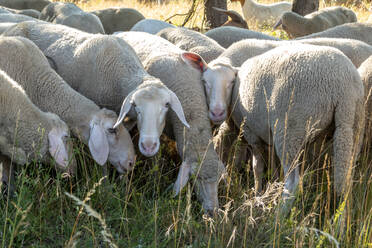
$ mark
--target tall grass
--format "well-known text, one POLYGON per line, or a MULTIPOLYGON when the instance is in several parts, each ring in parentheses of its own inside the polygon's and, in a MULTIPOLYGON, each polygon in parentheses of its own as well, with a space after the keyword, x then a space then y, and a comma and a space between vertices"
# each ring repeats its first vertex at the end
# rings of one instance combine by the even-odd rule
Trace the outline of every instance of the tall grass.
MULTIPOLYGON (((161 151, 153 158, 149 159, 140 156, 133 171, 125 175, 119 176, 112 167, 106 181, 102 181, 102 168, 93 161, 86 147, 77 141, 75 143, 75 157, 78 162, 76 177, 63 177, 50 165, 33 162, 16 169, 16 189, 14 197, 2 196, 0 203, 0 247, 183 247, 361 247, 372 247, 372 192, 371 139, 369 135, 364 141, 363 149, 354 169, 353 184, 347 198, 340 201, 334 194, 332 179, 331 156, 326 142, 308 148, 300 153, 305 154, 298 164, 301 169, 301 180, 290 213, 286 218, 282 218, 279 214, 283 175, 276 176, 274 164, 265 176, 266 185, 263 194, 258 194, 254 189, 253 174, 251 168, 251 160, 241 166, 234 166, 239 155, 233 150, 226 168, 228 177, 220 185, 219 191, 220 209, 214 219, 204 215, 200 205, 191 189, 190 183, 178 197, 172 198, 172 185, 176 179, 180 161, 176 153, 174 144, 166 139, 162 139, 161 151), (311 160, 304 159, 312 148, 317 151, 311 160), (322 154, 321 159, 317 159, 317 154, 322 154)), ((96 9, 117 5, 137 8, 148 17, 164 19, 175 13, 185 13, 190 5, 189 1, 176 1, 161 5, 140 3, 133 1, 91 1, 79 3, 86 9, 96 9)), ((268 160, 272 162, 274 153, 272 149, 268 153, 268 160)), ((359 12, 358 16, 367 17, 367 12, 359 12)), ((234 9, 240 10, 238 5, 228 4, 234 9)), ((235 146, 242 144, 237 142, 235 146)))

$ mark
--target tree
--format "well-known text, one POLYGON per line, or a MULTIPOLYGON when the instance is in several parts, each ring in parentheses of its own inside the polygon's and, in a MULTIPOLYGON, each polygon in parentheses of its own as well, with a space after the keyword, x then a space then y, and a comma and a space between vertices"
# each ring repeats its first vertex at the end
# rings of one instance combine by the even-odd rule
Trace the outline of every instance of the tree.
POLYGON ((304 16, 318 10, 319 8, 319 0, 293 0, 292 11, 304 16))
POLYGON ((224 14, 219 12, 212 8, 213 7, 217 7, 223 9, 227 9, 227 5, 226 0, 205 0, 204 5, 204 12, 207 26, 211 28, 215 28, 220 26, 226 22, 228 18, 227 19, 227 15, 224 14))

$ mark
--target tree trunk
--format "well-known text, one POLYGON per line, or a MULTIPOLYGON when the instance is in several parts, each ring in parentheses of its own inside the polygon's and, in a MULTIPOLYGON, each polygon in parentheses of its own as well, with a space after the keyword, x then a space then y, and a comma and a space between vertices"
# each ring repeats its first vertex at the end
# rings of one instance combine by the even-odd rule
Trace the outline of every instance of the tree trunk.
POLYGON ((221 13, 213 9, 212 7, 217 7, 223 9, 227 9, 227 4, 226 0, 205 0, 204 4, 206 23, 207 27, 211 28, 215 28, 220 26, 226 22, 228 18, 226 14, 221 13))
POLYGON ((319 0, 293 0, 292 11, 304 16, 318 10, 319 8, 319 0))

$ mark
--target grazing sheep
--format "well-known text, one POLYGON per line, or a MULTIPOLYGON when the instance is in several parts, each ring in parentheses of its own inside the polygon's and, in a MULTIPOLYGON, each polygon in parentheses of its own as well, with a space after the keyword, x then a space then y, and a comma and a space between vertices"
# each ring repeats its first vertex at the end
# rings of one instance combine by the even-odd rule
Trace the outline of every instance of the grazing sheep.
POLYGON ((20 36, 28 38, 36 44, 45 55, 53 60, 53 65, 60 76, 74 89, 100 106, 120 112, 118 124, 130 109, 130 106, 136 104, 135 110, 128 113, 130 117, 137 118, 137 125, 140 131, 139 145, 140 152, 146 156, 153 156, 158 152, 160 143, 159 139, 165 124, 165 116, 169 107, 175 112, 185 126, 188 126, 183 114, 182 107, 176 95, 157 79, 151 76, 146 72, 133 49, 123 40, 111 35, 91 34, 61 25, 56 24, 29 22, 23 22, 9 29, 2 34, 6 36, 20 36))
POLYGON ((9 28, 17 24, 15 23, 10 23, 6 22, 4 23, 0 23, 0 34, 1 34, 7 30, 9 28))
POLYGON ((135 24, 130 30, 131 31, 139 31, 148 33, 156 35, 154 34, 156 34, 163 29, 171 27, 176 28, 174 25, 164 21, 153 19, 143 19, 135 24))
POLYGON ((269 40, 265 41, 253 39, 248 39, 237 42, 232 45, 216 59, 207 64, 203 63, 204 70, 203 77, 206 87, 206 92, 208 100, 209 112, 209 116, 212 122, 218 124, 225 120, 230 102, 232 89, 236 73, 241 65, 248 59, 266 52, 277 47, 290 45, 297 46, 299 43, 312 45, 327 46, 333 47, 338 49, 346 55, 351 61, 357 67, 372 54, 372 47, 363 42, 355 40, 347 39, 318 38, 316 39, 310 39, 295 41, 273 41, 269 40))
POLYGON ((274 29, 280 26, 287 32, 288 36, 294 38, 303 36, 319 32, 346 23, 357 22, 357 18, 354 12, 348 8, 342 7, 328 7, 320 10, 309 14, 304 17, 294 12, 288 12, 284 13, 277 23, 275 24, 274 29))
POLYGON ((96 15, 89 13, 85 12, 74 4, 72 3, 67 3, 55 2, 46 6, 41 12, 39 19, 42 20, 47 21, 52 23, 61 24, 81 30, 90 33, 105 33, 103 26, 100 20, 96 15))
POLYGON ((199 198, 202 200, 203 208, 207 211, 212 211, 218 208, 218 196, 217 188, 219 179, 224 167, 213 148, 211 127, 208 118, 206 100, 204 93, 199 64, 201 57, 196 54, 183 51, 169 42, 157 36, 142 32, 124 32, 117 35, 122 38, 133 47, 148 72, 152 75, 161 79, 164 84, 176 93, 180 100, 184 109, 185 116, 190 124, 190 129, 185 130, 180 122, 175 115, 171 115, 171 137, 174 137, 177 144, 178 153, 183 160, 174 189, 177 195, 183 187, 188 181, 190 174, 196 175, 196 183, 199 198))
MULTIPOLYGON (((366 60, 364 61, 358 69, 358 71, 364 84, 365 89, 366 105, 366 119, 368 120, 367 124, 370 125, 371 120, 372 108, 372 90, 371 92, 372 86, 372 56, 371 56, 366 60)), ((371 128, 370 126, 369 129, 371 128)))
POLYGON ((40 14, 40 12, 36 10, 32 9, 26 9, 22 10, 12 9, 4 7, 0 7, 0 13, 7 13, 20 14, 32 17, 36 19, 38 19, 40 14))
POLYGON ((245 39, 249 39, 270 40, 280 40, 280 39, 258 32, 245 29, 229 26, 222 26, 224 27, 219 27, 208 31, 204 34, 214 40, 223 47, 227 48, 232 44, 238 41, 245 39))
POLYGON ((67 125, 55 114, 43 112, 32 103, 22 88, 4 72, 0 70, 0 87, 1 97, 0 120, 2 128, 0 130, 0 153, 10 158, 17 164, 23 165, 34 159, 44 162, 47 162, 51 156, 55 159, 57 167, 65 171, 73 168, 74 162, 72 156, 72 144, 66 140, 69 138, 69 131, 67 125), (69 160, 71 162, 69 167, 69 160))
POLYGON ((3 59, 0 58, 0 69, 4 71, 21 85, 30 98, 30 100, 42 110, 52 112, 60 116, 68 125, 72 130, 74 135, 81 138, 84 143, 88 144, 92 155, 96 162, 101 165, 105 164, 107 159, 117 168, 118 172, 122 173, 127 170, 131 170, 134 162, 134 148, 129 134, 122 124, 115 129, 113 127, 118 117, 113 111, 105 109, 101 109, 93 102, 71 88, 49 65, 48 61, 36 45, 27 39, 20 37, 0 37, 0 51, 3 59))
POLYGON ((232 2, 240 1, 244 17, 247 22, 255 22, 260 25, 265 24, 270 24, 276 22, 280 18, 283 13, 287 11, 291 11, 292 7, 292 4, 288 2, 279 2, 271 4, 261 4, 256 2, 252 0, 232 0, 232 2))
POLYGON ((215 10, 221 13, 223 13, 230 17, 232 19, 227 21, 221 26, 233 26, 241 28, 249 29, 249 28, 246 21, 244 20, 238 12, 231 10, 227 10, 215 7, 211 7, 215 10))
POLYGON ((372 46, 372 23, 348 23, 346 24, 340 25, 326 30, 321 32, 308 35, 297 39, 298 40, 313 38, 343 38, 359 40, 364 42, 372 46))
POLYGON ((51 3, 50 1, 46 0, 0 0, 0 6, 3 6, 8 8, 21 10, 30 9, 34 9, 40 12, 46 6, 51 3))
POLYGON ((10 14, 3 13, 5 14, 0 14, 0 23, 5 23, 3 22, 12 23, 17 23, 27 21, 37 21, 37 19, 24 15, 18 14, 8 13, 10 14))
MULTIPOLYGON (((364 124, 364 88, 359 75, 354 65, 339 51, 335 48, 297 44, 277 48, 248 60, 241 66, 233 91, 230 111, 233 122, 237 128, 242 126, 244 138, 252 148, 256 190, 261 187, 261 176, 263 169, 263 158, 260 151, 269 145, 273 145, 284 169, 284 197, 294 192, 299 181, 299 169, 296 162, 302 150, 307 143, 315 141, 322 132, 333 133, 333 149, 334 186, 337 194, 343 193, 351 180, 349 176, 352 168, 350 161, 359 153, 362 139, 364 124)), ((219 133, 218 137, 223 137, 223 133, 219 133)))
POLYGON ((103 25, 104 29, 107 34, 112 34, 119 31, 128 31, 137 23, 145 18, 141 13, 134 9, 130 8, 108 8, 106 9, 92 11, 91 13, 99 17, 103 25))
POLYGON ((169 41, 174 44, 181 49, 186 51, 193 52, 198 54, 207 62, 211 61, 218 57, 222 53, 223 53, 225 49, 219 45, 216 41, 198 32, 191 30, 183 28, 167 28, 160 31, 157 35, 169 41))

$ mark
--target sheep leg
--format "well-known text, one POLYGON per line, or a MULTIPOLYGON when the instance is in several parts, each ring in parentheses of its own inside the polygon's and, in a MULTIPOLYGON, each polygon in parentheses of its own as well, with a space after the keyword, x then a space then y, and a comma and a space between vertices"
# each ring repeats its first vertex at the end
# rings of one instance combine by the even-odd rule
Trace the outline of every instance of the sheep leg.
POLYGON ((233 125, 227 121, 224 121, 219 128, 218 133, 214 138, 214 143, 215 149, 219 155, 221 160, 223 161, 223 163, 227 164, 230 151, 230 148, 233 147, 234 141, 238 138, 238 134, 235 129, 233 125))
POLYGON ((6 195, 8 195, 11 197, 14 193, 15 188, 14 185, 14 178, 13 167, 9 159, 1 155, 0 161, 1 159, 0 165, 2 170, 1 180, 4 187, 3 193, 6 195))
POLYGON ((259 145, 253 145, 252 148, 253 157, 252 162, 252 166, 254 175, 255 191, 258 193, 262 191, 262 179, 264 171, 264 165, 265 163, 263 158, 262 149, 259 145))

